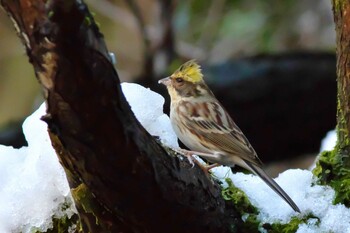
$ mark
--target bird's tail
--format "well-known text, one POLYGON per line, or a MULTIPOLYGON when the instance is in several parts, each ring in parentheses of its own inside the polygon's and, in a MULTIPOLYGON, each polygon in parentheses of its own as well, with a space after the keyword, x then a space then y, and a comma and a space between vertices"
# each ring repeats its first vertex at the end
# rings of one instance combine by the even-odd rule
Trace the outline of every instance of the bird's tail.
POLYGON ((257 175, 272 189, 282 198, 296 211, 300 213, 300 209, 298 207, 294 202, 288 195, 273 179, 269 177, 263 169, 257 165, 250 163, 252 162, 246 161, 245 162, 250 169, 257 175))

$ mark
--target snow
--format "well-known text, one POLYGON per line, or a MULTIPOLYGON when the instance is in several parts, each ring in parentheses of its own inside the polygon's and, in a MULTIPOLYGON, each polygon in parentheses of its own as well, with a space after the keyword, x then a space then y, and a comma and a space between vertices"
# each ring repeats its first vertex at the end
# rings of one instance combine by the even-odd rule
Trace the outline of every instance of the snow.
POLYGON ((336 131, 334 130, 330 131, 329 131, 324 139, 322 140, 321 145, 320 151, 328 151, 333 150, 334 146, 335 147, 337 139, 336 131))
POLYGON ((164 98, 159 94, 154 92, 149 89, 137 84, 124 82, 121 85, 124 94, 131 108, 135 115, 138 120, 148 132, 152 135, 160 137, 162 143, 168 146, 168 147, 177 148, 179 147, 176 135, 171 125, 169 117, 163 113, 164 98))
MULTIPOLYGON (((246 193, 252 204, 258 208, 260 212, 257 217, 263 223, 288 223, 294 215, 301 218, 311 214, 318 218, 310 218, 306 223, 300 224, 297 233, 317 233, 321 232, 344 233, 350 233, 350 209, 342 204, 333 205, 332 203, 335 197, 335 192, 331 187, 316 185, 313 175, 311 170, 291 169, 280 174, 275 180, 287 193, 291 197, 301 210, 301 214, 294 212, 288 204, 282 199, 259 178, 254 175, 239 173, 233 174, 230 168, 222 166, 211 169, 213 175, 223 182, 223 187, 228 187, 224 179, 229 178, 233 181, 234 185, 242 190, 246 193)), ((329 150, 333 150, 337 139, 335 130, 331 130, 322 141, 320 151, 329 150)))
MULTIPOLYGON (((47 125, 39 119, 46 113, 45 103, 38 110, 26 119, 23 125, 23 130, 29 146, 18 149, 1 145, 0 146, 0 232, 5 233, 20 232, 27 233, 36 230, 45 231, 52 227, 52 217, 60 218, 65 215, 70 216, 76 212, 65 175, 64 171, 59 162, 50 141, 47 131, 47 125), (70 207, 63 211, 61 207, 68 204, 70 207)), ((158 94, 151 91, 139 85, 130 83, 123 83, 122 86, 123 91, 137 118, 149 133, 159 137, 161 142, 171 147, 177 148, 178 145, 176 136, 172 129, 169 117, 163 113, 164 98, 158 94)))
POLYGON ((66 215, 70 217, 75 211, 74 204, 63 211, 61 208, 64 203, 72 203, 68 184, 63 170, 51 145, 46 129, 46 125, 43 121, 39 120, 41 116, 45 114, 45 105, 43 104, 37 111, 26 119, 23 126, 24 133, 29 146, 18 149, 1 145, 0 146, 0 232, 4 233, 11 232, 31 232, 35 230, 45 231, 52 226, 52 216, 59 217, 66 215))
POLYGON ((261 179, 254 175, 239 173, 233 174, 228 167, 221 166, 212 169, 214 176, 218 178, 223 182, 223 186, 228 187, 224 178, 229 178, 233 181, 234 185, 244 191, 253 205, 259 209, 258 219, 263 223, 288 223, 294 215, 301 218, 311 213, 315 217, 319 218, 319 222, 314 219, 309 220, 307 224, 300 224, 297 233, 311 233, 322 232, 345 233, 350 233, 350 209, 341 204, 334 205, 332 204, 335 194, 334 190, 328 186, 315 185, 313 174, 309 170, 293 169, 288 170, 280 174, 275 180, 288 194, 295 202, 301 210, 301 214, 293 211, 289 205, 267 186, 261 179))
MULTIPOLYGON (((0 145, 0 233, 25 232, 30 232, 34 229, 44 231, 52 225, 52 216, 59 217, 65 215, 71 216, 76 211, 73 205, 63 211, 60 207, 63 203, 72 202, 64 172, 58 161, 49 139, 46 128, 46 124, 39 119, 46 113, 44 103, 34 114, 27 118, 23 126, 24 132, 29 146, 17 149, 0 145)), ((319 219, 313 218, 299 226, 298 233, 332 232, 337 233, 350 233, 350 209, 341 204, 333 205, 334 191, 328 186, 315 185, 313 174, 307 170, 294 169, 283 172, 275 179, 297 204, 301 210, 301 214, 295 212, 257 176, 240 173, 233 174, 230 168, 222 166, 212 169, 215 176, 223 181, 223 186, 227 185, 224 180, 228 176, 235 185, 246 193, 250 200, 260 211, 258 218, 263 223, 287 223, 294 216, 302 218, 310 213, 319 219)), ((137 118, 150 134, 159 137, 162 142, 169 146, 178 148, 177 139, 173 130, 168 116, 163 113, 164 98, 159 95, 137 84, 123 83, 122 89, 137 118)))

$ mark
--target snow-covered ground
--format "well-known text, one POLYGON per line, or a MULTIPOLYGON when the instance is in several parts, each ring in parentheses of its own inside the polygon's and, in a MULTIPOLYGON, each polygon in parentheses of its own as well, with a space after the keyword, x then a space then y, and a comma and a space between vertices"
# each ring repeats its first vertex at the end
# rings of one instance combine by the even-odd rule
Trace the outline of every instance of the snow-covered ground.
MULTIPOLYGON (((64 172, 58 161, 49 139, 46 128, 46 124, 39 119, 46 113, 44 103, 35 113, 28 117, 23 126, 24 132, 29 146, 17 149, 0 145, 0 233, 29 232, 34 229, 44 231, 52 225, 52 216, 59 217, 65 215, 71 216, 76 210, 72 204, 70 208, 62 210, 62 203, 72 202, 64 172)), ((242 173, 233 174, 227 167, 213 168, 214 175, 223 180, 227 177, 231 178, 235 185, 244 191, 252 203, 260 210, 259 219, 263 222, 269 223, 276 222, 285 223, 289 221, 292 216, 306 216, 310 213, 320 219, 310 219, 307 224, 301 224, 297 232, 302 233, 330 232, 337 233, 350 233, 350 210, 341 204, 333 205, 334 192, 330 187, 315 185, 311 171, 297 169, 284 171, 275 179, 297 204, 301 210, 301 214, 296 213, 259 178, 253 175, 246 175, 242 173)), ((160 137, 162 142, 172 147, 179 147, 168 117, 162 112, 164 101, 163 97, 139 85, 124 83, 122 88, 137 118, 150 133, 160 137)), ((325 146, 332 143, 324 142, 325 146)))

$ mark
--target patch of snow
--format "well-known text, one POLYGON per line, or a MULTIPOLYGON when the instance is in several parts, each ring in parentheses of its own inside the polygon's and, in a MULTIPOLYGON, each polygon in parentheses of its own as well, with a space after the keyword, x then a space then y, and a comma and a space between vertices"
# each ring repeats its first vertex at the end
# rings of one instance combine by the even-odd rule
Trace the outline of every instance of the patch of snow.
POLYGON ((179 147, 176 135, 172 128, 170 120, 168 116, 163 113, 164 98, 160 95, 150 90, 150 89, 134 83, 128 83, 124 82, 121 85, 124 95, 129 103, 133 112, 138 120, 142 125, 150 134, 154 136, 158 136, 163 144, 167 145, 168 147, 177 148, 179 147))
POLYGON ((337 139, 336 131, 334 130, 330 131, 329 131, 323 140, 322 139, 320 151, 331 151, 335 147, 337 139))
POLYGON ((44 231, 52 227, 52 215, 58 218, 66 215, 70 217, 76 211, 71 198, 69 188, 64 171, 59 162, 50 141, 47 131, 47 125, 40 118, 45 112, 45 106, 43 103, 38 110, 26 119, 23 125, 24 133, 29 146, 18 149, 1 145, 0 146, 0 232, 32 232, 33 229, 44 231), (62 204, 71 204, 69 208, 62 210, 62 204))
POLYGON ((314 178, 312 172, 308 170, 294 169, 287 170, 279 175, 275 180, 295 202, 301 210, 301 214, 293 211, 290 206, 262 181, 258 176, 240 173, 233 174, 229 167, 220 166, 212 169, 214 176, 222 181, 224 187, 228 187, 224 178, 229 178, 233 181, 234 185, 244 191, 249 198, 252 204, 258 208, 260 212, 257 218, 264 223, 288 223, 294 215, 301 218, 310 213, 320 219, 319 223, 315 218, 310 220, 305 224, 301 224, 297 232, 300 233, 326 232, 341 233, 350 233, 350 209, 341 204, 333 205, 332 202, 335 196, 335 192, 331 187, 327 186, 315 185, 314 178))

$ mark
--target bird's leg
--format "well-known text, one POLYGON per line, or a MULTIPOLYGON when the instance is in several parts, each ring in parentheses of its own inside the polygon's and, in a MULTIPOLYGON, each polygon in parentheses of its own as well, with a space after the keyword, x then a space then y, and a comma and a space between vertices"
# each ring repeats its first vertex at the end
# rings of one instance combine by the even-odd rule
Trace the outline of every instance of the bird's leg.
POLYGON ((188 160, 192 166, 193 168, 194 164, 196 164, 206 173, 208 173, 210 169, 214 168, 215 167, 220 166, 220 164, 216 163, 206 166, 200 163, 197 159, 193 158, 193 155, 196 155, 206 157, 211 157, 214 155, 210 154, 201 152, 185 150, 186 149, 176 149, 176 153, 177 152, 184 155, 188 160))
POLYGON ((206 167, 208 171, 213 168, 220 166, 221 166, 221 165, 217 163, 213 163, 213 164, 206 166, 206 167))

